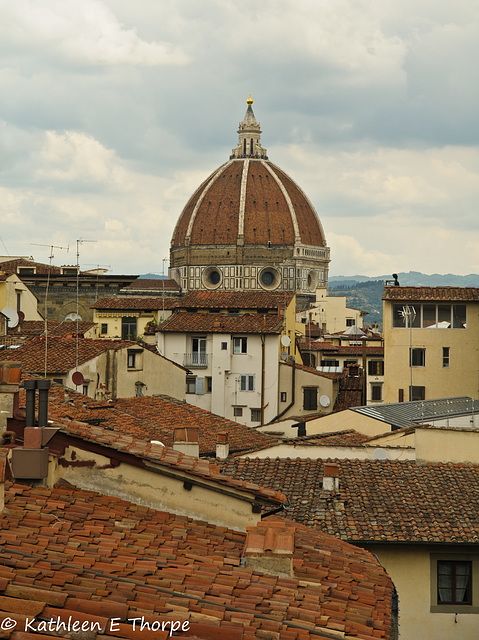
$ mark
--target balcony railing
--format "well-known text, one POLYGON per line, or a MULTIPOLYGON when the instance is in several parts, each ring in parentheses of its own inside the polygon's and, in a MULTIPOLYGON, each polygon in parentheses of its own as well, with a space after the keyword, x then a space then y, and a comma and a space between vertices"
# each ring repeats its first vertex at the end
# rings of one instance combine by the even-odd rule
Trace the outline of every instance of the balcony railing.
POLYGON ((192 353, 187 353, 184 355, 183 366, 190 368, 208 368, 208 354, 204 353, 194 352, 192 353))

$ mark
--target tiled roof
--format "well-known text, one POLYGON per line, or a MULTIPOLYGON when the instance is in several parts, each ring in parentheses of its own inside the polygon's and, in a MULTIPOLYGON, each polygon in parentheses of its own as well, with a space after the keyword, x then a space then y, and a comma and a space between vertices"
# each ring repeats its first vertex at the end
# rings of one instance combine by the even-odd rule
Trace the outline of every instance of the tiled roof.
POLYGON ((0 270, 4 271, 10 274, 17 273, 17 268, 20 267, 35 268, 36 274, 45 274, 49 273, 54 274, 61 274, 61 268, 51 265, 36 262, 30 259, 24 258, 16 258, 0 262, 0 270))
POLYGON ((97 340, 82 338, 78 340, 78 352, 77 348, 77 342, 74 338, 49 337, 46 344, 44 337, 33 337, 17 349, 6 349, 1 351, 1 360, 8 360, 21 361, 24 372, 35 373, 43 373, 45 369, 45 348, 47 343, 47 372, 51 374, 56 373, 66 373, 75 367, 77 355, 79 365, 109 350, 115 350, 130 346, 138 346, 136 342, 130 341, 97 340))
MULTIPOLYGON (((234 454, 237 456, 249 455, 259 451, 264 451, 272 447, 285 444, 300 448, 324 446, 350 447, 361 446, 371 439, 367 436, 352 429, 339 432, 332 432, 289 438, 283 438, 267 445, 260 447, 251 448, 250 450, 234 454)), ((303 418, 299 417, 298 421, 303 418)))
POLYGON ((217 333, 276 334, 281 333, 284 327, 284 320, 276 315, 245 314, 237 316, 229 316, 218 313, 192 313, 180 312, 173 315, 158 326, 158 331, 179 332, 192 332, 217 333))
POLYGON ((146 290, 156 291, 159 295, 163 290, 170 291, 180 291, 180 287, 176 281, 172 279, 160 279, 139 278, 122 289, 124 290, 139 290, 137 291, 146 290))
POLYGON ((464 397, 458 397, 396 403, 386 404, 378 404, 363 406, 357 406, 351 409, 363 415, 382 421, 397 429, 442 418, 479 413, 479 401, 466 396, 464 397))
MULTIPOLYGON (((327 379, 334 380, 338 380, 342 377, 343 373, 332 373, 320 371, 313 367, 311 367, 297 363, 294 363, 294 367, 298 370, 304 371, 318 376, 327 379)), ((288 361, 279 363, 282 365, 289 366, 293 366, 293 362, 286 362, 288 361)))
POLYGON ((275 309, 280 305, 288 305, 291 301, 294 294, 290 292, 283 292, 279 293, 275 292, 257 291, 195 291, 188 292, 188 293, 176 301, 178 307, 183 308, 211 308, 228 309, 232 308, 247 309, 275 309))
MULTIPOLYGON (((115 450, 157 463, 161 467, 168 467, 223 485, 251 493, 268 502, 281 503, 285 502, 285 497, 281 492, 261 487, 254 483, 246 482, 220 474, 219 467, 207 460, 179 452, 169 447, 151 443, 141 438, 123 434, 101 427, 74 421, 66 421, 60 429, 70 435, 92 443, 99 444, 115 450)), ((55 448, 55 437, 52 441, 51 448, 55 448)))
MULTIPOLYGON (((43 320, 35 321, 28 321, 24 320, 16 327, 9 329, 9 334, 13 336, 42 336, 45 332, 45 323, 43 320)), ((48 336, 68 337, 66 336, 76 335, 77 329, 77 323, 70 321, 56 322, 58 321, 48 321, 48 336)), ((82 335, 97 325, 93 322, 82 321, 78 323, 78 333, 82 335)))
MULTIPOLYGON (((189 631, 177 635, 188 640, 252 640, 259 638, 286 640, 329 639, 351 637, 389 639, 391 630, 392 583, 379 563, 366 551, 300 525, 278 519, 260 524, 246 534, 185 517, 157 511, 122 500, 61 484, 52 489, 15 484, 6 493, 6 510, 1 517, 0 592, 0 617, 13 619, 23 628, 26 615, 37 620, 82 620, 99 621, 106 630, 87 636, 93 640, 115 636, 117 640, 166 640, 167 634, 132 627, 128 619, 144 617, 142 621, 190 621, 189 631), (286 577, 261 573, 261 569, 243 567, 242 558, 255 553, 253 548, 263 541, 261 556, 282 550, 286 538, 294 575, 286 577), (110 620, 119 617, 119 631, 109 634, 110 620)), ((40 636, 11 630, 2 632, 2 637, 12 640, 32 640, 53 636, 49 631, 40 636)))
MULTIPOLYGON (((335 345, 329 342, 312 341, 301 339, 297 342, 299 347, 302 351, 315 351, 324 352, 329 354, 348 355, 362 355, 363 349, 362 345, 335 345)), ((384 347, 380 347, 366 346, 366 354, 369 356, 384 356, 384 347)))
POLYGON ((349 408, 360 406, 363 400, 362 394, 363 390, 363 380, 362 376, 351 376, 347 375, 347 372, 343 372, 343 376, 340 380, 340 387, 333 411, 335 412, 342 411, 349 408))
MULTIPOLYGON (((49 394, 49 418, 55 420, 70 420, 95 422, 103 427, 113 430, 119 437, 125 435, 146 441, 157 440, 162 442, 167 446, 173 446, 174 428, 179 427, 198 427, 199 434, 200 455, 215 455, 218 433, 227 433, 230 451, 242 451, 254 446, 262 446, 273 441, 271 437, 258 431, 178 400, 165 396, 152 396, 124 398, 108 402, 101 402, 70 390, 66 394, 62 387, 53 383, 49 394)), ((20 406, 25 407, 25 395, 23 391, 20 395, 20 406)))
POLYGON ((171 298, 167 297, 163 298, 157 296, 153 297, 121 297, 117 297, 101 298, 94 303, 91 308, 99 310, 134 310, 145 311, 165 309, 170 309, 176 306, 177 302, 177 298, 171 298))
POLYGON ((403 301, 413 300, 420 301, 439 301, 443 300, 456 301, 479 301, 479 288, 471 287, 414 287, 410 286, 401 287, 389 286, 384 288, 383 297, 384 300, 394 300, 403 301))
POLYGON ((330 493, 322 490, 325 460, 289 459, 230 458, 222 464, 222 471, 227 474, 284 492, 290 500, 290 506, 287 510, 288 517, 294 520, 351 541, 426 542, 479 543, 479 465, 465 464, 419 464, 414 461, 333 460, 339 468, 339 489, 341 509, 334 505, 330 493))

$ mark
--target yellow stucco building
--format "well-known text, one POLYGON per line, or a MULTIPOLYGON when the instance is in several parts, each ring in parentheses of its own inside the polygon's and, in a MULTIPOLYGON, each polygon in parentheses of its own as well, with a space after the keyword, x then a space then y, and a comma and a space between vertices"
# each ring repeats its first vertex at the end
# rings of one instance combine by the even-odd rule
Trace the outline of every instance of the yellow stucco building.
POLYGON ((479 397, 479 288, 439 287, 412 287, 386 286, 383 295, 383 318, 385 353, 385 370, 384 403, 458 396, 479 397))

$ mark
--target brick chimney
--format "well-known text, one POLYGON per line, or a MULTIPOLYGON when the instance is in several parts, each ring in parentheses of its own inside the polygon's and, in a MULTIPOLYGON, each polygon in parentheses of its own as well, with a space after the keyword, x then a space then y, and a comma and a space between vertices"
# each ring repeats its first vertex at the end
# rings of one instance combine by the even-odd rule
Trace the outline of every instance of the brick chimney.
POLYGON ((229 454, 229 448, 228 435, 225 431, 218 434, 216 446, 216 458, 221 459, 226 459, 229 454))
POLYGON ((267 574, 288 577, 293 577, 294 527, 284 522, 274 521, 262 521, 255 527, 248 527, 243 555, 246 568, 250 568, 267 574))
POLYGON ((336 464, 331 464, 327 463, 324 465, 323 480, 323 490, 328 491, 332 491, 336 493, 339 491, 339 466, 336 464))
POLYGON ((174 433, 174 440, 173 449, 187 455, 199 457, 199 431, 197 427, 184 427, 182 428, 175 428, 174 433))

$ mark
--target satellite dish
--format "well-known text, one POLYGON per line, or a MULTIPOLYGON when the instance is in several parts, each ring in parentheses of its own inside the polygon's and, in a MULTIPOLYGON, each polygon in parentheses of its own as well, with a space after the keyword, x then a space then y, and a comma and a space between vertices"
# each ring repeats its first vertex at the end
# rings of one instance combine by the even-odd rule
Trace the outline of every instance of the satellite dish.
POLYGON ((282 361, 286 361, 288 357, 288 356, 287 352, 282 352, 281 355, 281 359, 282 361))
POLYGON ((158 440, 154 440, 150 441, 151 444, 163 446, 163 447, 165 446, 164 443, 158 440))
POLYGON ((78 319, 78 321, 82 321, 82 317, 78 314, 74 312, 72 312, 65 317, 65 321, 71 321, 76 322, 78 319))
POLYGON ((330 406, 331 402, 330 398, 326 395, 322 395, 320 398, 320 403, 322 407, 326 408, 330 406))
POLYGON ((77 371, 73 373, 72 378, 73 383, 77 386, 82 384, 84 381, 84 377, 82 373, 78 371, 77 371))
POLYGON ((289 347, 291 344, 291 339, 286 335, 282 335, 281 338, 281 344, 285 347, 289 347))
POLYGON ((389 455, 387 451, 381 448, 376 448, 373 452, 372 456, 373 460, 383 461, 389 459, 389 455))
POLYGON ((7 324, 8 328, 13 328, 17 326, 19 322, 19 317, 17 311, 11 307, 6 306, 2 310, 2 314, 7 317, 7 324))

